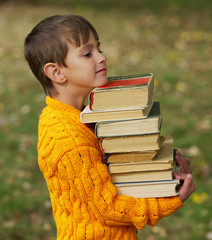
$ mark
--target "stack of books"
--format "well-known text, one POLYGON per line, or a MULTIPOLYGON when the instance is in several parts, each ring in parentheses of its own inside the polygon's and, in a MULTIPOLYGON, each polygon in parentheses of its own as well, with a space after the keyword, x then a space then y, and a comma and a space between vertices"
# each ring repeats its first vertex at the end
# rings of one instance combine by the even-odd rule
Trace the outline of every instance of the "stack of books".
POLYGON ((89 94, 89 104, 82 112, 80 116, 83 123, 95 123, 95 135, 99 140, 102 151, 106 154, 106 161, 111 177, 112 182, 116 185, 119 194, 131 196, 138 198, 162 197, 173 196, 177 195, 178 180, 174 180, 172 176, 175 166, 173 150, 173 139, 166 140, 161 134, 162 119, 160 109, 160 102, 153 101, 154 79, 153 74, 144 74, 140 75, 136 75, 112 77, 108 78, 108 85, 96 88, 89 94))

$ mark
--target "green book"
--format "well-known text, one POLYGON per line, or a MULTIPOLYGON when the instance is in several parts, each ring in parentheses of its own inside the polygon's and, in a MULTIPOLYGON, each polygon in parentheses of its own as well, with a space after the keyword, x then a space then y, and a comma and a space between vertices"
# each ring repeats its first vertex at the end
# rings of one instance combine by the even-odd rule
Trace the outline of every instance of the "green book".
POLYGON ((144 118, 130 120, 112 121, 102 122, 98 122, 95 126, 95 131, 96 137, 100 138, 101 137, 105 137, 126 136, 133 135, 148 134, 159 133, 161 128, 162 119, 160 110, 160 106, 159 102, 154 102, 150 111, 148 117, 144 118))

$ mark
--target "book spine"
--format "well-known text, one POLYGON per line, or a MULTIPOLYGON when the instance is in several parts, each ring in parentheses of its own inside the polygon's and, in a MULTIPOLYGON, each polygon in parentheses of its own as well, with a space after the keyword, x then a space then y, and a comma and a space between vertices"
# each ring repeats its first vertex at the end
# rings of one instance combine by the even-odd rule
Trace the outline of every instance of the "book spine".
POLYGON ((89 106, 90 110, 92 110, 93 100, 94 96, 93 98, 94 93, 92 92, 91 91, 89 98, 89 106))
POLYGON ((100 147, 103 153, 105 153, 105 150, 104 150, 102 142, 103 142, 103 138, 101 138, 99 139, 100 147))
POLYGON ((80 121, 83 123, 85 123, 83 119, 83 114, 81 112, 80 117, 80 121))
MULTIPOLYGON (((148 89, 148 95, 149 97, 153 95, 154 85, 154 76, 152 75, 151 81, 150 81, 148 89)), ((150 99, 149 100, 150 102, 150 99)))
POLYGON ((98 121, 95 125, 94 132, 96 137, 99 138, 98 133, 98 121))

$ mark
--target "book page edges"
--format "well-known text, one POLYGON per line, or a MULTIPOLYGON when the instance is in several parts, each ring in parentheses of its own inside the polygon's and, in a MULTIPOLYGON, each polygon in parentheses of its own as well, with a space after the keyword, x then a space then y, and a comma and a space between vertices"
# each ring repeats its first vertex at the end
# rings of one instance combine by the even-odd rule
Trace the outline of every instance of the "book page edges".
POLYGON ((169 184, 179 184, 180 182, 180 180, 176 179, 170 179, 172 180, 168 180, 162 181, 164 180, 154 181, 147 181, 133 182, 129 182, 115 183, 115 186, 120 187, 129 187, 133 186, 146 185, 154 185, 169 184))
POLYGON ((80 119, 82 123, 102 122, 113 121, 133 120, 138 119, 143 119, 147 118, 150 112, 153 105, 152 100, 149 105, 147 107, 131 109, 117 110, 96 111, 91 110, 88 104, 80 114, 80 119), (112 118, 108 120, 103 120, 95 119, 95 115, 96 115, 98 119, 98 115, 103 115, 99 117, 101 118, 106 118, 104 117, 111 114, 115 114, 120 115, 117 117, 116 115, 116 119, 113 120, 112 118), (136 112, 140 112, 141 116, 136 118, 126 117, 127 119, 126 118, 120 116, 124 116, 124 114, 129 114, 130 116, 131 111, 134 115, 136 112), (84 120, 84 116, 86 119, 86 114, 87 116, 90 115, 92 119, 84 120), (118 119, 119 118, 121 119, 118 119))

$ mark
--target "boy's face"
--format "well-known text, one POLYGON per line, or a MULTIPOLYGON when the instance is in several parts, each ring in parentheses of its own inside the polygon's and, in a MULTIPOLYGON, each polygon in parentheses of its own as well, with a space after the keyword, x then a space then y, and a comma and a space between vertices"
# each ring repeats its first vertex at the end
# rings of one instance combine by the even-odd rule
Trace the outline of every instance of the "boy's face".
POLYGON ((106 57, 101 53, 99 41, 98 43, 94 36, 90 31, 90 36, 88 42, 83 45, 83 43, 80 47, 76 47, 70 43, 69 50, 67 56, 65 60, 67 67, 62 67, 63 74, 65 75, 70 85, 75 92, 80 91, 87 90, 89 93, 94 87, 104 86, 107 82, 107 74, 106 57))

